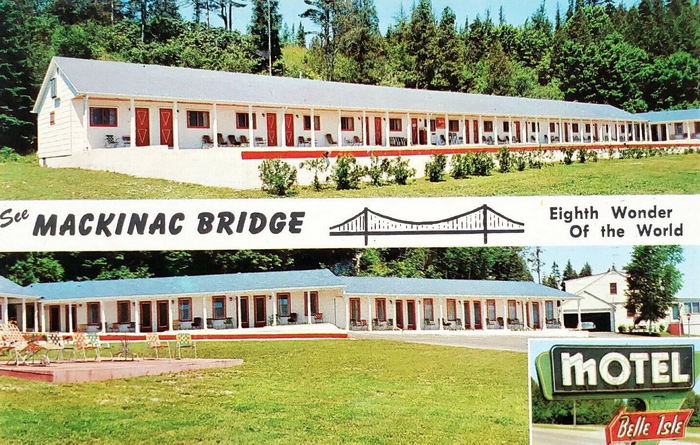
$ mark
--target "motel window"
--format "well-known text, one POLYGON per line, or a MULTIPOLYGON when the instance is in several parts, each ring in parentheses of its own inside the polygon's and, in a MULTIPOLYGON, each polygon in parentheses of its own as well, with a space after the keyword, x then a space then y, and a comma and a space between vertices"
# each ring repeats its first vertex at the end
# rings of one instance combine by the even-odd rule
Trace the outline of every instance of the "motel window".
POLYGON ((87 303, 87 323, 90 325, 98 325, 101 323, 100 316, 100 305, 96 301, 92 303, 87 303))
POLYGON ((571 131, 574 133, 578 133, 578 124, 571 124, 571 131))
POLYGON ((50 97, 53 99, 57 97, 57 91, 56 82, 56 78, 53 78, 49 80, 49 85, 50 97))
POLYGON ((212 310, 213 318, 218 319, 222 319, 226 318, 226 313, 225 306, 226 296, 213 296, 212 299, 212 310))
POLYGON ((391 118, 390 117, 389 122, 390 131, 399 132, 397 131, 402 131, 402 120, 398 118, 391 118))
POLYGON ((680 318, 680 307, 678 304, 674 304, 673 306, 672 304, 672 319, 675 320, 679 320, 680 318))
POLYGON ((459 130, 459 121, 457 120, 450 120, 449 123, 449 131, 454 132, 458 132, 459 130))
MULTIPOLYGON (((303 119, 304 125, 304 130, 309 131, 311 130, 311 116, 307 115, 305 115, 303 119)), ((314 116, 314 129, 315 131, 319 131, 321 130, 320 121, 320 116, 314 116)))
POLYGON ((350 314, 351 320, 359 321, 361 318, 361 310, 360 299, 358 298, 351 298, 350 301, 350 314))
POLYGON ((447 306, 447 320, 452 321, 456 320, 456 300, 452 299, 448 299, 446 302, 447 306))
POLYGON ((192 302, 191 298, 179 298, 178 301, 178 312, 180 321, 192 321, 192 302))
POLYGON ((426 320, 433 321, 434 319, 434 310, 433 299, 425 299, 423 300, 424 306, 424 319, 426 320))
MULTIPOLYGON (((236 125, 237 129, 249 129, 249 121, 250 117, 248 113, 237 112, 236 115, 236 125)), ((252 113, 253 125, 254 130, 257 128, 256 115, 255 113, 252 113)))
POLYGON ((209 112, 205 111, 187 111, 187 128, 209 128, 209 112))
POLYGON ((508 319, 513 320, 517 318, 516 301, 514 300, 508 300, 508 319))
POLYGON ((131 301, 117 301, 117 323, 131 323, 131 301))
POLYGON ((286 317, 290 315, 290 294, 277 294, 277 303, 278 315, 281 316, 286 317))
POLYGON ((617 283, 610 283, 609 286, 610 294, 613 295, 617 295, 617 283))
POLYGON ((351 117, 341 117, 341 130, 344 131, 354 131, 354 119, 351 117))
POLYGON ((688 313, 700 313, 700 302, 686 302, 685 304, 684 302, 685 308, 685 312, 688 313))
POLYGON ((674 126, 674 133, 675 135, 684 134, 684 128, 683 123, 675 123, 674 126))
POLYGON ((696 134, 700 134, 700 121, 696 122, 694 122, 694 131, 696 134))
POLYGON ((556 130, 556 124, 552 122, 550 122, 550 132, 555 132, 556 130))
POLYGON ((496 304, 495 300, 487 300, 487 319, 491 321, 496 321, 496 304))
MULTIPOLYGON (((319 313, 318 292, 317 291, 310 292, 311 306, 311 315, 319 313)), ((305 291, 304 296, 306 301, 304 308, 304 315, 308 315, 308 303, 309 293, 305 291)))
POLYGON ((55 125, 55 112, 50 112, 49 115, 49 122, 51 126, 55 125))
POLYGON ((113 127, 117 126, 117 108, 108 108, 90 107, 90 126, 113 127))
POLYGON ((485 121, 483 122, 484 128, 484 132, 493 132, 493 121, 485 121))
POLYGON ((591 131, 591 125, 589 124, 585 124, 585 131, 586 133, 590 133, 591 131))
POLYGON ((554 308, 553 301, 545 301, 545 316, 546 320, 554 320, 554 308))
POLYGON ((382 298, 375 300, 376 317, 378 321, 386 321, 386 300, 382 298))
POLYGON ((504 121, 503 124, 502 129, 503 127, 503 132, 508 132, 510 127, 509 123, 508 121, 504 121))

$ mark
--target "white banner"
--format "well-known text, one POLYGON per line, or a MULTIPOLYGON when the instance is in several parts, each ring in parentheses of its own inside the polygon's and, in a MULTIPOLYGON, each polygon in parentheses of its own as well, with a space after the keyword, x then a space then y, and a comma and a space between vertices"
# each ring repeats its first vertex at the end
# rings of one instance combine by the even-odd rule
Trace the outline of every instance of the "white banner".
POLYGON ((302 248, 412 247, 573 245, 699 244, 700 201, 697 195, 625 196, 462 197, 442 198, 302 199, 166 200, 136 200, 0 201, 0 251, 212 250, 302 248))

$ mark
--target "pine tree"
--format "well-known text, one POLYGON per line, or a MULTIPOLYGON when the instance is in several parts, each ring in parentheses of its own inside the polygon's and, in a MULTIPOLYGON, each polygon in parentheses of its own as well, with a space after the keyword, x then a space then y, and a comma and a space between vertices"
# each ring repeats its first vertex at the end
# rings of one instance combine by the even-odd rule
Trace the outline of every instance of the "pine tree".
POLYGON ((378 79, 377 75, 381 61, 381 51, 384 43, 379 30, 379 23, 374 0, 352 0, 347 11, 341 18, 343 31, 338 40, 339 51, 349 60, 353 62, 352 79, 346 79, 354 82, 366 84, 371 83, 377 83, 378 79))
POLYGON ((30 75, 27 58, 31 50, 25 39, 22 31, 23 19, 15 1, 11 0, 0 0, 0 149, 7 146, 23 153, 28 152, 34 136, 33 118, 30 113, 32 98, 28 96, 27 86, 30 75))
POLYGON ((150 16, 154 18, 161 18, 176 20, 180 20, 179 8, 176 0, 152 0, 150 7, 150 16))
POLYGON ((592 269, 589 263, 587 261, 582 268, 578 275, 578 277, 582 277, 591 276, 592 274, 592 269))
POLYGON ((280 29, 282 20, 279 10, 279 4, 278 0, 253 0, 252 4, 253 8, 249 32, 254 46, 262 57, 258 67, 258 71, 265 71, 276 74, 281 74, 282 68, 278 62, 281 61, 280 29))
POLYGON ((225 0, 208 0, 208 8, 214 7, 218 9, 217 14, 222 20, 224 24, 224 29, 231 31, 233 30, 233 24, 234 12, 236 9, 245 7, 246 5, 245 1, 225 0))
POLYGON ((465 63, 464 56, 465 50, 463 42, 459 37, 456 27, 456 16, 450 7, 446 7, 443 11, 437 31, 437 46, 440 50, 436 53, 437 59, 435 76, 431 84, 432 89, 456 91, 462 89, 461 80, 461 72, 465 63))
POLYGON ((561 275, 557 263, 553 262, 550 274, 547 276, 542 284, 554 288, 558 289, 561 281, 561 275))
POLYGON ((572 265, 570 261, 571 260, 568 260, 563 272, 562 276, 562 280, 564 281, 572 279, 578 278, 578 275, 572 265))
POLYGON ((408 56, 412 59, 413 63, 412 71, 409 75, 407 86, 415 88, 429 88, 433 81, 435 74, 437 61, 436 54, 437 27, 430 0, 419 0, 419 2, 413 11, 411 18, 406 27, 405 40, 406 38, 406 49, 408 56))
POLYGON ((487 61, 486 88, 484 92, 487 94, 500 95, 509 95, 511 92, 513 79, 514 69, 512 64, 505 53, 500 42, 497 41, 492 44, 487 61))
POLYGON ((306 46, 306 32, 302 23, 300 21, 299 27, 296 33, 295 40, 297 46, 305 48, 306 46))
POLYGON ((314 33, 317 35, 320 50, 323 62, 322 67, 322 75, 327 80, 333 80, 335 75, 335 64, 336 60, 338 39, 342 33, 341 25, 342 25, 341 17, 345 12, 346 3, 342 0, 303 0, 308 7, 306 11, 301 14, 301 18, 308 18, 320 28, 320 31, 314 33))

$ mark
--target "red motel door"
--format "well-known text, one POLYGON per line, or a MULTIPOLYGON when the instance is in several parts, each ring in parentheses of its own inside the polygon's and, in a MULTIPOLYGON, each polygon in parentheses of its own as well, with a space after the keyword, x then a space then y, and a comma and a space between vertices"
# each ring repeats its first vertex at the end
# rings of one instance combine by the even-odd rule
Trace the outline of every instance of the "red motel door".
POLYGON ((149 113, 149 109, 145 108, 136 108, 135 112, 136 118, 136 146, 146 146, 150 145, 150 136, 149 113))
POLYGON ((475 138, 475 143, 479 144, 481 143, 479 131, 479 124, 478 120, 474 120, 473 123, 473 130, 475 138))
POLYGON ((267 134, 268 146, 277 146, 277 125, 276 114, 267 112, 267 134))
POLYGON ((412 144, 417 146, 418 142, 418 122, 417 118, 412 118, 411 120, 411 124, 412 144))
POLYGON ((522 142, 521 137, 521 130, 520 123, 519 121, 515 121, 513 124, 515 127, 515 134, 516 138, 515 140, 522 142))
POLYGON ((365 120, 365 141, 366 145, 370 145, 370 124, 369 117, 366 117, 365 120))
POLYGON ((465 144, 469 144, 471 142, 470 135, 470 120, 465 120, 465 124, 464 122, 465 128, 465 134, 466 138, 464 142, 465 144))
POLYGON ((296 145, 294 140, 295 136, 294 129, 294 115, 289 113, 285 115, 285 145, 288 147, 292 147, 296 145))
POLYGON ((564 126, 564 141, 567 142, 568 142, 569 138, 569 125, 567 124, 563 124, 564 126))
POLYGON ((160 144, 165 145, 169 147, 173 147, 173 109, 159 109, 160 127, 160 144))
POLYGON ((402 330, 404 326, 403 319, 403 305, 402 301, 398 300, 395 303, 396 325, 398 328, 402 328, 402 330))
POLYGON ((382 145, 382 118, 380 117, 375 117, 374 121, 375 129, 375 145, 382 145))

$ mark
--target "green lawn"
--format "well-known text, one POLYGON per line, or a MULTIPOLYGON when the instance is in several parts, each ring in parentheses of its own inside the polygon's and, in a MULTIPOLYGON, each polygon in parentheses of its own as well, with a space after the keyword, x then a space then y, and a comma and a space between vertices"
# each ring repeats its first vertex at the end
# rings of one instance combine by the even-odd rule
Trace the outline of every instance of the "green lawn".
MULTIPOLYGON (((359 190, 338 191, 330 189, 317 192, 308 187, 301 187, 294 196, 306 198, 329 197, 416 196, 481 196, 504 195, 571 195, 596 194, 700 194, 700 153, 647 158, 638 160, 602 160, 596 163, 548 166, 540 170, 529 170, 504 174, 496 173, 489 177, 476 177, 460 180, 450 179, 440 183, 431 183, 422 178, 407 186, 364 187, 359 190)), ((236 190, 179 183, 162 180, 138 178, 120 174, 74 169, 58 169, 42 168, 28 159, 24 162, 0 163, 0 196, 5 199, 118 199, 161 198, 259 198, 270 196, 259 190, 236 190)))
POLYGON ((205 443, 370 443, 374 444, 423 443, 527 444, 527 370, 525 354, 372 340, 211 342, 198 344, 199 356, 245 359, 241 367, 85 384, 50 384, 0 377, 0 443, 188 443, 201 441, 205 443))

